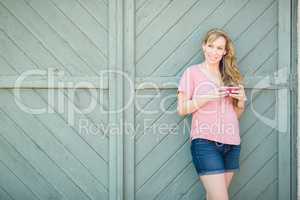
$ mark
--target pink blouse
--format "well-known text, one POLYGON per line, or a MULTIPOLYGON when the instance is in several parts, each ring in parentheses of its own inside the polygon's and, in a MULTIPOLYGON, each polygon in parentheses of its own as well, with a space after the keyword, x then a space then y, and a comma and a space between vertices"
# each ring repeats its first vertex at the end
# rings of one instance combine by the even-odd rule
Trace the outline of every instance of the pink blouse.
MULTIPOLYGON (((192 120, 190 136, 190 140, 197 138, 202 138, 223 143, 228 144, 233 144, 238 145, 241 141, 239 131, 239 122, 229 97, 224 97, 220 99, 208 102, 197 110, 192 113, 192 120)), ((183 92, 191 99, 192 99, 199 95, 207 94, 209 91, 218 89, 218 86, 206 76, 206 74, 202 72, 199 65, 192 65, 184 71, 179 83, 178 91, 183 92)))

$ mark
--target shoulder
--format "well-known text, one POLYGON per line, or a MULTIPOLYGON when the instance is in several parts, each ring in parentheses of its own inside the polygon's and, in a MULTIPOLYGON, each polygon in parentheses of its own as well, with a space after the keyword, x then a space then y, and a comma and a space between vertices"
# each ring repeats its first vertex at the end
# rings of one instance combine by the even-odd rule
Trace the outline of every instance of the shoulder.
POLYGON ((197 72, 199 65, 200 64, 195 64, 193 65, 192 65, 188 67, 184 70, 182 74, 185 74, 188 75, 186 74, 193 75, 197 72))

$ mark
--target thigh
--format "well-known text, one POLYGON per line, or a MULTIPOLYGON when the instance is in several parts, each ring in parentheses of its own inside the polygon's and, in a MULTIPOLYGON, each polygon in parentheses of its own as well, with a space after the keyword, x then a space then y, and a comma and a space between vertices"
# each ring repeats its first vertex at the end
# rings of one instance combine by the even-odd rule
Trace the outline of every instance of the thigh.
POLYGON ((191 151, 193 162, 194 165, 199 176, 203 175, 219 173, 224 173, 224 161, 222 155, 218 150, 215 145, 214 142, 204 139, 199 139, 197 138, 192 141, 191 147, 191 151))
POLYGON ((218 200, 228 200, 228 192, 224 173, 219 173, 221 174, 214 174, 201 176, 200 179, 204 187, 206 192, 209 199, 218 200))
POLYGON ((229 150, 224 156, 224 163, 225 171, 238 170, 240 167, 240 155, 241 145, 230 145, 230 149, 229 150))

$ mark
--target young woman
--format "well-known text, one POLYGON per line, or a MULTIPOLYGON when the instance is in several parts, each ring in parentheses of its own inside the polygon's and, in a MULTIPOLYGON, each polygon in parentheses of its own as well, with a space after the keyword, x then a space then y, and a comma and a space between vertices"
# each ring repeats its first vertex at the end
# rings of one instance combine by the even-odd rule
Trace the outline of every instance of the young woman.
POLYGON ((191 152, 194 166, 206 191, 206 196, 207 200, 229 200, 228 189, 235 170, 239 170, 240 143, 239 124, 239 119, 244 111, 246 96, 242 82, 243 78, 237 66, 234 47, 232 42, 227 33, 218 29, 213 29, 208 32, 204 38, 202 44, 202 48, 204 56, 204 62, 188 67, 184 72, 180 80, 178 88, 178 103, 177 110, 179 115, 183 116, 188 114, 192 114, 192 121, 190 137, 191 145, 191 152))

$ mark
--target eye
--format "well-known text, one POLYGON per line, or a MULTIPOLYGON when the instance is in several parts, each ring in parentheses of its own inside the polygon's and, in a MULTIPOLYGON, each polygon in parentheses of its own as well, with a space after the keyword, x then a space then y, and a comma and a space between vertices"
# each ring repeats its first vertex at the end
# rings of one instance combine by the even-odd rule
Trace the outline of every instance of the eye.
POLYGON ((208 47, 213 47, 213 45, 209 44, 208 43, 208 47))

